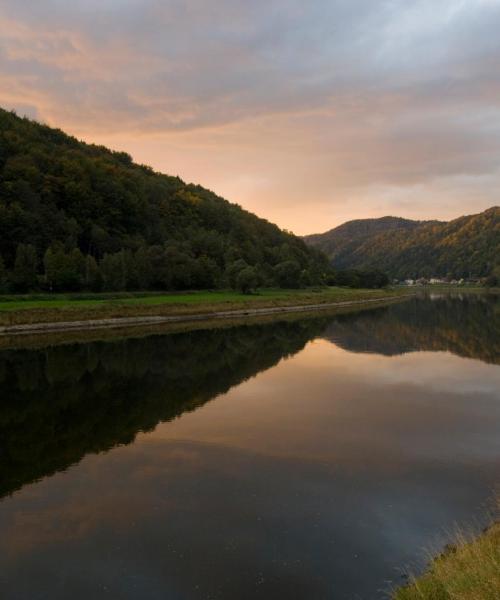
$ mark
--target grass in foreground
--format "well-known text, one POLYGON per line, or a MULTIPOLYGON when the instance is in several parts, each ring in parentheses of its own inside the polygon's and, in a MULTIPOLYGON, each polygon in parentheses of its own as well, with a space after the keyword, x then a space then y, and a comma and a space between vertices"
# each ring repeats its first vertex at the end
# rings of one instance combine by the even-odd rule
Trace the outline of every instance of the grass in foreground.
POLYGON ((373 290, 331 287, 296 290, 267 289, 251 295, 226 290, 179 293, 147 293, 101 294, 5 296, 0 298, 0 325, 94 319, 138 316, 200 314, 246 308, 264 308, 278 306, 304 305, 341 302, 353 300, 376 299, 405 294, 409 291, 398 289, 373 290))
POLYGON ((419 578, 413 579, 408 587, 401 588, 393 595, 393 600, 500 600, 500 523, 496 523, 474 540, 468 541, 464 536, 460 536, 455 545, 451 546, 440 556, 433 560, 427 572, 419 578))

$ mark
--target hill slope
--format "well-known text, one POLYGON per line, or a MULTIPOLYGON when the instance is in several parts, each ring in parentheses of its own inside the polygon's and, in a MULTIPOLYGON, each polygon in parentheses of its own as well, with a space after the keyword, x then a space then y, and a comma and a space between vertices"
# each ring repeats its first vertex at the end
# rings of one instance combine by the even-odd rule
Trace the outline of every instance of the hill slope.
POLYGON ((318 283, 329 266, 322 252, 310 248, 299 238, 223 199, 201 186, 184 183, 180 178, 157 173, 147 166, 134 164, 130 155, 83 143, 57 130, 0 109, 0 286, 22 291, 42 286, 48 289, 156 289, 212 288, 230 284, 244 269, 250 284, 256 277, 270 285, 279 284, 318 283))
POLYGON ((485 276, 491 273, 500 262, 500 207, 494 207, 479 214, 461 217, 450 222, 428 221, 415 221, 391 217, 351 221, 323 234, 311 235, 304 238, 307 243, 326 252, 330 258, 334 267, 341 269, 367 269, 378 268, 397 278, 414 277, 445 276, 450 274, 454 277, 485 276))

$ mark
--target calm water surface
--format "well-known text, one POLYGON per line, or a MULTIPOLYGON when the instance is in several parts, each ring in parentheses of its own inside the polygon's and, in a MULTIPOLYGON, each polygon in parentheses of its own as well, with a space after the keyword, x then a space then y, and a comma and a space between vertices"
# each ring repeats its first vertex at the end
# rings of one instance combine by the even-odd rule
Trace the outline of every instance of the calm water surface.
POLYGON ((482 523, 486 503, 500 483, 500 302, 492 296, 422 298, 354 314, 120 340, 0 351, 0 597, 10 600, 101 600, 293 599, 300 600, 384 598, 391 584, 402 583, 401 571, 409 565, 419 569, 425 558, 423 549, 443 545, 455 524, 482 523))

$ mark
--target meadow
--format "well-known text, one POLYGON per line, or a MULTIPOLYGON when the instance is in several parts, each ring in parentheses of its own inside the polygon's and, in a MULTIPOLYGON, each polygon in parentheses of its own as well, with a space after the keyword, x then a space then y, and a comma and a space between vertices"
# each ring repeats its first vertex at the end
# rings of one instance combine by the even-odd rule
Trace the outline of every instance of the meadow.
POLYGON ((40 323, 108 318, 198 314, 208 314, 220 311, 287 306, 302 306, 319 304, 380 299, 408 293, 406 289, 387 289, 381 290, 355 289, 336 287, 319 287, 296 290, 278 289, 264 289, 252 294, 244 294, 229 290, 158 293, 147 292, 102 294, 64 294, 42 295, 37 294, 0 296, 0 326, 28 323, 40 323))

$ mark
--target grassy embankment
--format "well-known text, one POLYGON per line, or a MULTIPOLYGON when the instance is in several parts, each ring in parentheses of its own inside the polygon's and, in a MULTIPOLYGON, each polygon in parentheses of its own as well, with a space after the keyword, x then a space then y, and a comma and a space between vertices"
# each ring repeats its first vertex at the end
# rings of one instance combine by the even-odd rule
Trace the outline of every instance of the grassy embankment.
POLYGON ((464 535, 459 535, 455 544, 448 547, 445 552, 438 557, 433 559, 427 571, 421 577, 412 579, 408 586, 397 590, 393 596, 393 600, 500 600, 500 523, 496 522, 481 535, 471 540, 464 535))
POLYGON ((130 317, 204 314, 234 310, 336 303, 384 298, 409 294, 408 289, 362 290, 334 287, 296 290, 266 289, 250 295, 246 295, 232 291, 211 291, 180 293, 150 293, 37 295, 13 296, 0 296, 0 326, 23 324, 130 317))

